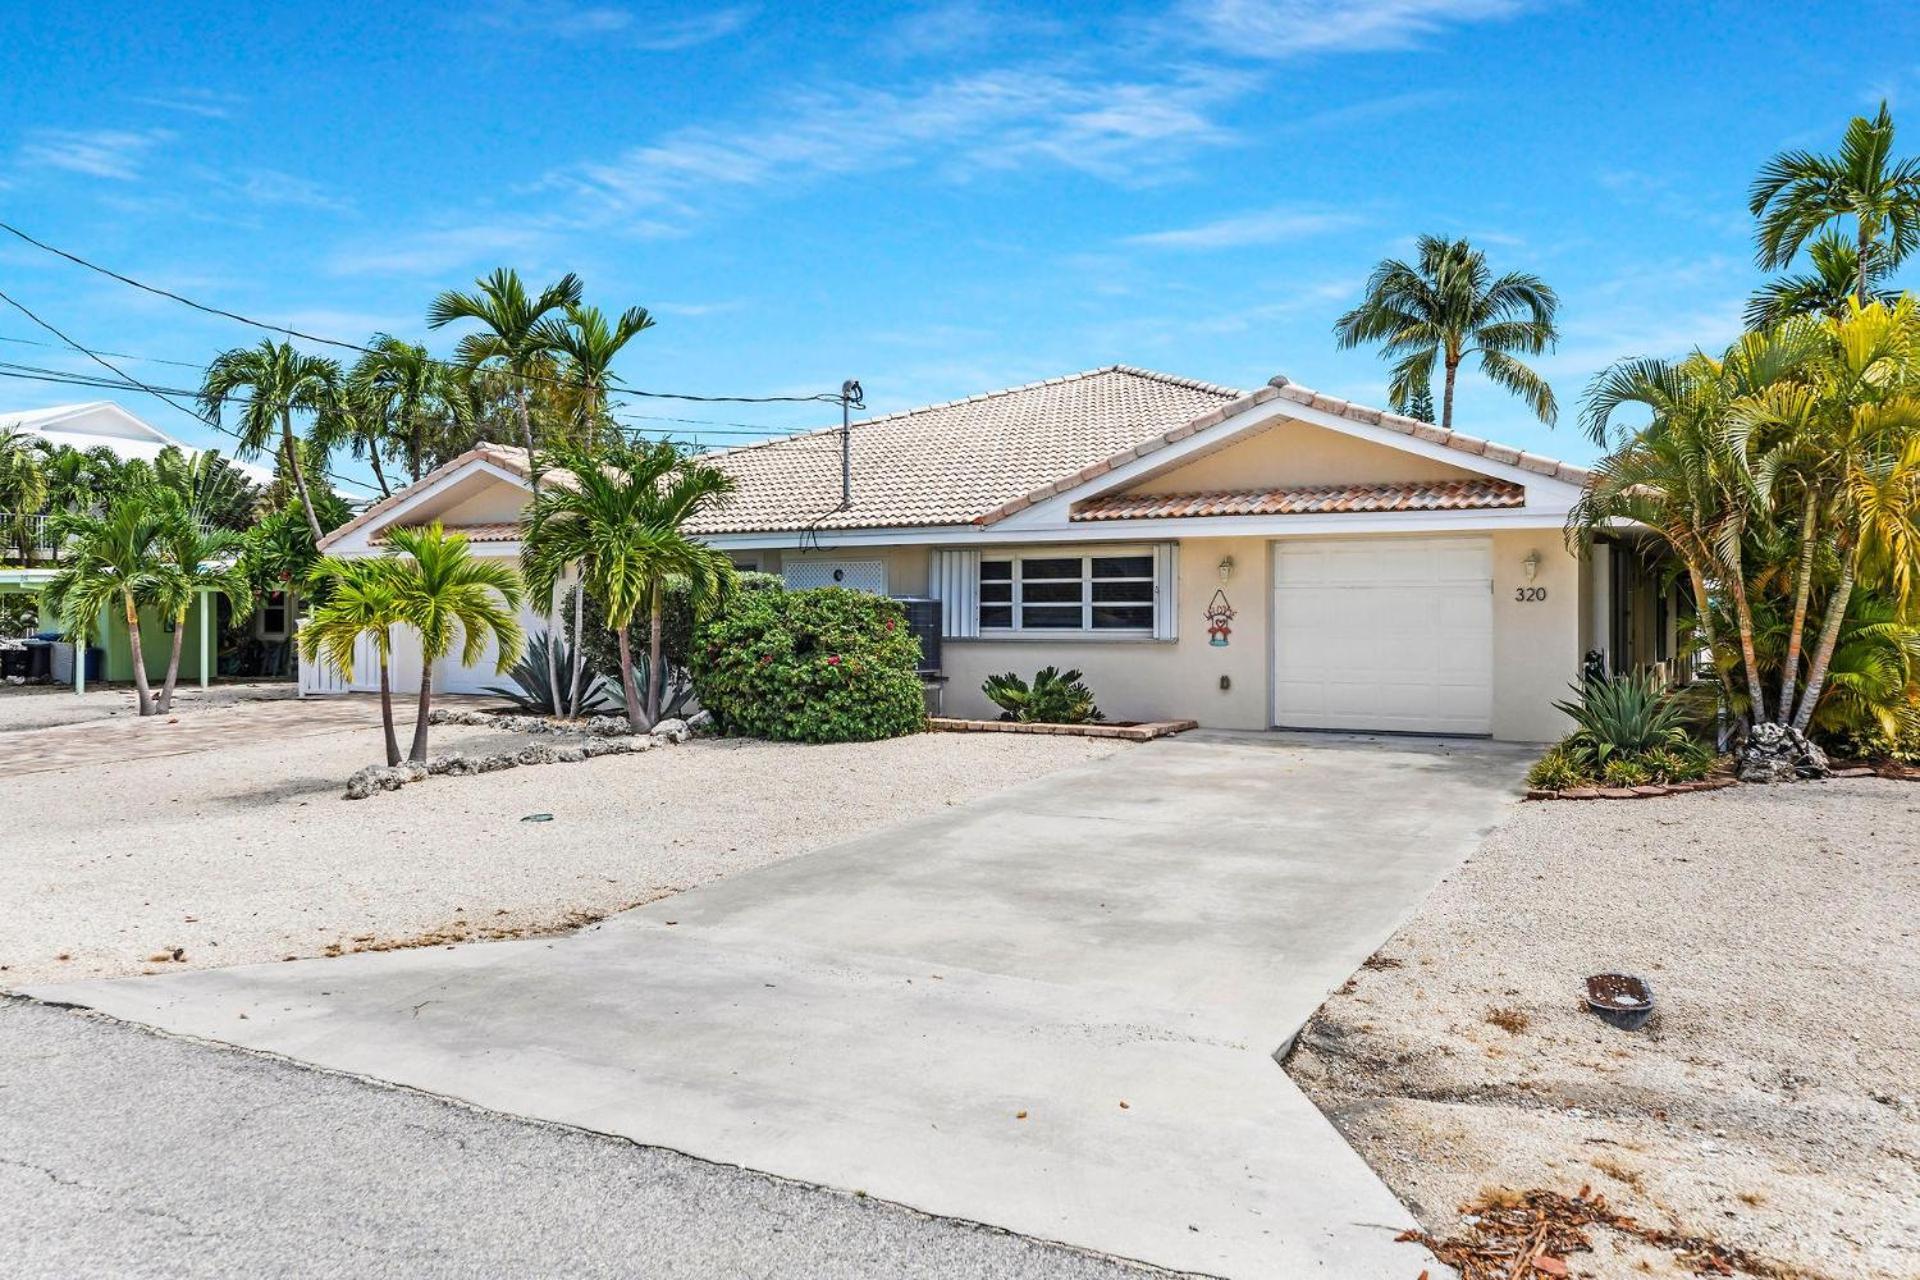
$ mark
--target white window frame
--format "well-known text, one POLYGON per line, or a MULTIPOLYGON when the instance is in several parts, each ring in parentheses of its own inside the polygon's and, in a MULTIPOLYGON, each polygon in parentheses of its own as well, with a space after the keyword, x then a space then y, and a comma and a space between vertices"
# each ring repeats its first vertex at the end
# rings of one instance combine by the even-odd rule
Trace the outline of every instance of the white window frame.
MULTIPOLYGON (((1040 640, 1049 638, 1154 639, 1160 633, 1156 621, 1162 616, 1162 577, 1153 545, 1083 549, 1067 547, 980 553, 974 616, 978 621, 984 609, 1004 607, 1009 608, 1010 625, 1002 627, 979 621, 978 634, 981 638, 1040 640), (1060 583, 1079 582, 1082 623, 1079 627, 1025 627, 1021 620, 1025 606, 1023 564, 1029 560, 1080 560, 1080 577, 1035 580, 1060 583), (1095 627, 1092 622, 1093 610, 1099 605, 1144 608, 1150 617, 1145 624, 1128 627, 1095 627), (1147 582, 1151 589, 1148 600, 1094 602, 1094 582, 1147 582), (1094 578, 1092 560, 1110 558, 1142 558, 1150 562, 1147 572, 1138 576, 1094 578), (1009 563, 1010 601, 990 601, 985 598, 988 583, 1002 581, 985 577, 985 565, 998 562, 1009 563)), ((1031 607, 1076 607, 1066 602, 1034 601, 1031 607)))

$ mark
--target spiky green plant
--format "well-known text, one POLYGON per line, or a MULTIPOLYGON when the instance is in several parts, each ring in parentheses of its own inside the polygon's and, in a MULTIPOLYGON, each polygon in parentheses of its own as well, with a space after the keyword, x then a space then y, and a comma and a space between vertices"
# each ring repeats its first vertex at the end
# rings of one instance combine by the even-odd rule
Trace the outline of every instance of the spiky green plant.
POLYGON ((1097 707, 1092 691, 1082 680, 1082 672, 1076 669, 1062 671, 1051 665, 1038 670, 1030 683, 1012 672, 989 676, 982 686, 983 693, 1003 711, 1003 719, 1022 722, 1062 724, 1078 724, 1101 721, 1104 717, 1097 707))
POLYGON ((1651 750, 1677 747, 1687 742, 1683 707, 1656 671, 1645 670, 1599 679, 1593 679, 1571 686, 1578 695, 1577 699, 1557 701, 1552 705, 1575 721, 1576 729, 1569 739, 1588 750, 1602 770, 1615 756, 1637 756, 1651 750))

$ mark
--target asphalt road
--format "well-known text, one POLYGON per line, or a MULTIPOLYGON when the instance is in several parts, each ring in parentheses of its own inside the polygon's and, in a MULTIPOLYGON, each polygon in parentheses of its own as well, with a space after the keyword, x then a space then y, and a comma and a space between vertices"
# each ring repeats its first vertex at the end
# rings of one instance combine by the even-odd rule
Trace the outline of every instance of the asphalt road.
POLYGON ((1122 1280, 1156 1274, 1032 1240, 614 1139, 507 1117, 215 1046, 163 1036, 101 1017, 0 997, 0 1274, 19 1280, 40 1277, 580 1276, 881 1278, 1122 1280))

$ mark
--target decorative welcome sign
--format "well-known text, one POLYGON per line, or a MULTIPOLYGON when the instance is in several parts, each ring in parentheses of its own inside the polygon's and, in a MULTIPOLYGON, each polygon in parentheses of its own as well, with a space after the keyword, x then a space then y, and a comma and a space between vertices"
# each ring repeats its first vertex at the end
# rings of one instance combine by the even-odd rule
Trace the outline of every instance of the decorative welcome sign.
POLYGON ((1227 647, 1230 641, 1231 624, 1237 614, 1220 588, 1216 590, 1204 613, 1209 625, 1208 630, 1209 644, 1214 647, 1227 647))

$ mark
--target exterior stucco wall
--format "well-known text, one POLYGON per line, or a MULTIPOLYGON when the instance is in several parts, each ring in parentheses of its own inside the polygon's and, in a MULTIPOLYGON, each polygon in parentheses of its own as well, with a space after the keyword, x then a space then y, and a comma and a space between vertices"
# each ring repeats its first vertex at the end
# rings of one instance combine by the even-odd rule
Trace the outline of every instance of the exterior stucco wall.
POLYGON ((1026 678, 1045 665, 1080 668, 1106 716, 1122 720, 1196 719, 1209 727, 1263 729, 1269 726, 1268 668, 1269 570, 1268 542, 1253 538, 1183 539, 1179 546, 1177 576, 1178 640, 1168 642, 1137 640, 946 640, 942 658, 948 679, 944 707, 949 714, 992 719, 998 712, 979 690, 988 675, 1012 670, 1026 678), (1236 612, 1226 647, 1210 645, 1205 610, 1218 589, 1236 612), (1235 561, 1229 579, 1221 580, 1219 562, 1229 556, 1235 561), (1230 682, 1228 690, 1219 688, 1222 676, 1230 682))
POLYGON ((1493 737, 1504 740, 1547 741, 1559 738, 1571 727, 1565 716, 1550 703, 1569 695, 1568 685, 1577 678, 1581 654, 1583 581, 1581 561, 1568 550, 1558 530, 1510 530, 1493 534, 1494 674, 1493 737), (1534 579, 1526 579, 1523 561, 1534 552, 1541 560, 1534 579), (1524 588, 1544 589, 1546 598, 1535 600, 1517 598, 1524 588))
POLYGON ((1392 449, 1302 422, 1286 420, 1245 439, 1133 483, 1127 492, 1182 493, 1308 485, 1354 484, 1473 477, 1479 473, 1398 449, 1392 449))

